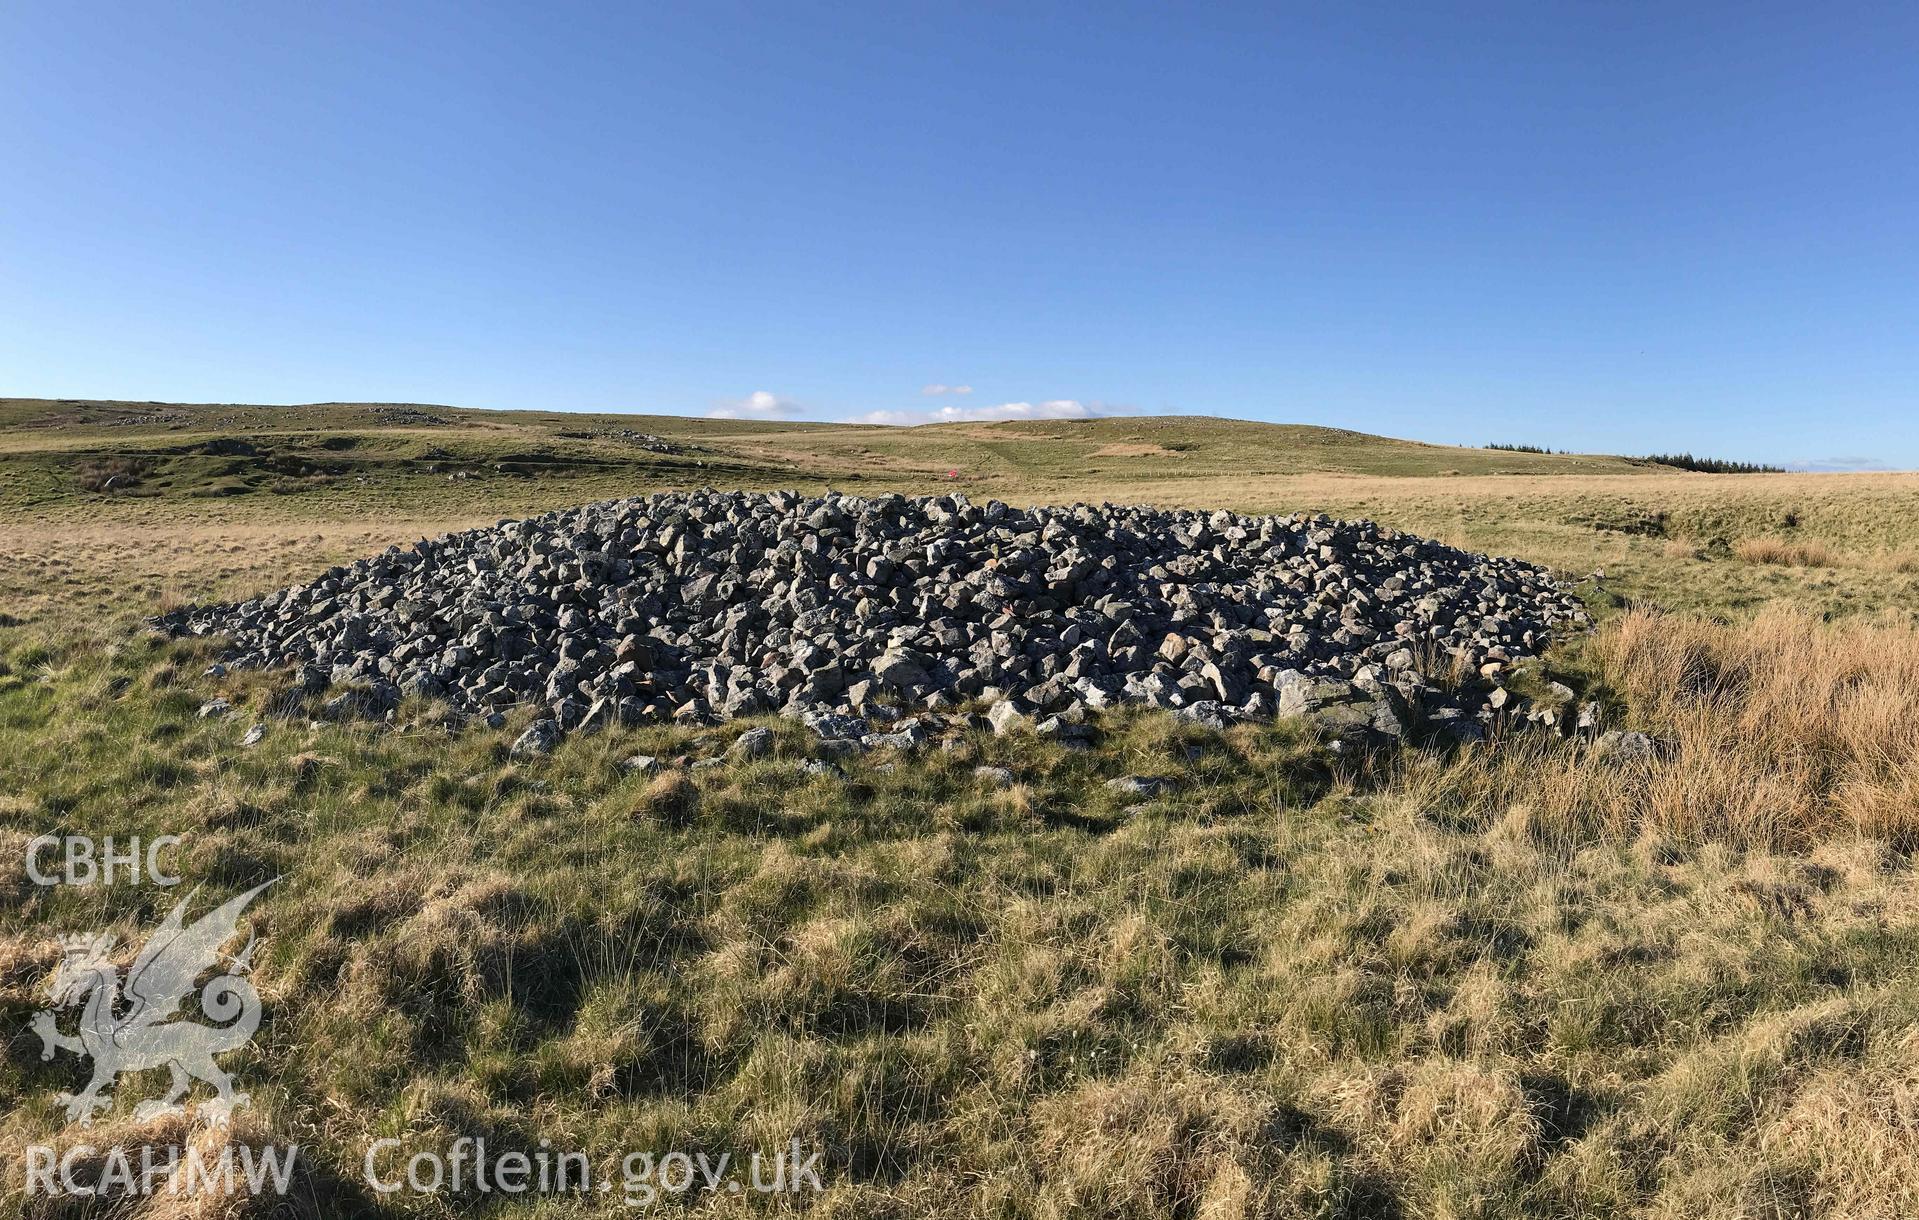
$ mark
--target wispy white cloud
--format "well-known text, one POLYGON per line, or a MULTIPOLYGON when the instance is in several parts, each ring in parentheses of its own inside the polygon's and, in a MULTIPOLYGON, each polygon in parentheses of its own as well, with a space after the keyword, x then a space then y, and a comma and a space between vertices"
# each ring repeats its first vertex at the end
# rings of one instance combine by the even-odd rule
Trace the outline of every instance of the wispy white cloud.
POLYGON ((903 410, 880 410, 867 413, 847 422, 901 426, 911 426, 930 423, 983 422, 1053 419, 1087 419, 1105 415, 1133 413, 1130 408, 1084 403, 1080 401, 1062 399, 1039 402, 1012 402, 989 406, 969 406, 950 404, 934 408, 903 410))
POLYGON ((937 383, 933 383, 922 387, 921 394, 927 396, 938 396, 950 394, 962 396, 972 394, 973 388, 969 385, 949 385, 937 383))
POLYGON ((706 414, 709 418, 732 419, 785 419, 796 418, 804 413, 804 409, 798 404, 767 391, 761 390, 753 392, 743 399, 720 403, 706 414))
POLYGON ((1893 471, 1899 468, 1874 458, 1862 456, 1837 456, 1789 462, 1785 464, 1787 469, 1796 472, 1856 472, 1893 471))
POLYGON ((1076 400, 1063 399, 1038 402, 1011 402, 988 407, 944 406, 938 409, 942 419, 953 421, 979 421, 1025 419, 1062 419, 1091 418, 1100 413, 1096 408, 1076 400))
POLYGON ((912 426, 931 422, 935 422, 932 411, 874 410, 848 419, 842 422, 873 425, 902 426, 912 426))

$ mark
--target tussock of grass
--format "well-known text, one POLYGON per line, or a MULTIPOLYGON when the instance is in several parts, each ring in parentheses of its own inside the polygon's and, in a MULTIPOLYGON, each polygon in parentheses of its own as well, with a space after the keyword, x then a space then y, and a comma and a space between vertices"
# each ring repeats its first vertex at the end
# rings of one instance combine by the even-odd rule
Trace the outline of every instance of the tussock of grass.
POLYGON ((1795 541, 1761 537, 1741 539, 1732 544, 1733 554, 1749 563, 1794 567, 1810 567, 1827 568, 1840 566, 1840 556, 1828 545, 1815 541, 1795 541))
POLYGON ((109 492, 129 490, 138 485, 148 466, 141 459, 124 457, 101 457, 82 462, 76 470, 75 481, 80 488, 89 492, 109 492))
POLYGON ((1661 554, 1667 559, 1692 560, 1704 558, 1704 551, 1695 543, 1682 539, 1669 539, 1661 547, 1661 554))
MULTIPOLYGON (((151 734, 204 692, 194 646, 149 640, 117 651, 29 639, 47 677, 0 692, 0 784, 41 798, 0 806, 0 825, 16 843, 53 807, 83 812, 97 832, 152 833, 188 817, 187 871, 222 887, 284 874, 261 908, 267 1025, 234 1066, 260 1105, 244 1138, 301 1141, 319 1195, 400 1214, 435 1214, 445 1201, 350 1195, 371 1141, 396 1134, 410 1153, 481 1134, 495 1147, 583 1147, 604 1165, 623 1149, 824 1147, 829 1209, 868 1212, 1142 1215, 1451 1215, 1710 1210, 1718 1198, 1892 1215, 1919 1202, 1919 1145, 1911 1140, 1915 957, 1896 930, 1919 921, 1919 876, 1897 848, 1896 793, 1877 766, 1906 758, 1903 692, 1919 688, 1911 630, 1769 615, 1743 628, 1633 613, 1593 643, 1594 677, 1676 752, 1642 767, 1597 762, 1575 746, 1511 740, 1495 751, 1355 768, 1285 724, 1212 734, 1158 715, 1111 716, 1096 752, 986 735, 951 753, 845 759, 845 780, 799 777, 811 740, 785 724, 776 757, 641 777, 618 760, 720 753, 729 733, 664 727, 572 739, 541 761, 504 755, 516 726, 458 734, 286 723, 244 755, 223 744, 239 726, 186 716, 173 736, 151 734), (179 689, 130 684, 102 710, 65 697, 159 664, 177 670, 179 689), (1174 792, 1128 812, 1103 785, 1121 772, 1167 777, 1174 792), (1766 817, 1740 778, 1784 799, 1822 801, 1803 822, 1766 817), (1005 790, 972 775, 976 765, 1006 766, 1019 781, 1005 790), (1761 747, 1792 763, 1764 774, 1761 747)), ((51 962, 46 927, 113 925, 134 941, 164 913, 170 894, 120 889, 26 894, 0 917, 0 1020, 24 1026, 51 962)), ((15 1055, 0 1064, 0 1093, 15 1111, 0 1155, 61 1126, 49 1096, 76 1083, 77 1064, 15 1055)))
MULTIPOLYGON (((1587 460, 1486 453, 1448 479, 1359 477, 1350 470, 1451 468, 1461 451, 1390 447, 1346 434, 1248 473, 1243 429, 1175 420, 879 432, 695 420, 659 425, 707 446, 720 480, 769 486, 861 474, 860 486, 926 490, 920 470, 965 465, 967 492, 1024 501, 1093 498, 1338 511, 1602 576, 1583 587, 1724 615, 1621 613, 1585 648, 1552 659, 1579 671, 1615 726, 1646 728, 1663 746, 1646 762, 1602 761, 1580 743, 1513 734, 1489 750, 1344 759, 1289 724, 1210 733, 1157 714, 1104 716, 1097 750, 980 734, 955 750, 842 759, 843 777, 801 774, 813 738, 785 723, 772 757, 641 776, 621 759, 719 756, 734 731, 663 726, 572 737, 544 759, 508 756, 521 723, 448 734, 431 705, 404 704, 390 729, 276 720, 256 748, 236 746, 273 678, 202 678, 212 646, 150 638, 132 620, 174 598, 243 597, 426 532, 685 480, 651 466, 456 482, 404 473, 425 441, 381 429, 353 453, 370 474, 287 496, 194 501, 157 469, 139 497, 65 497, 73 439, 22 426, 1 477, 0 746, 0 858, 43 831, 185 836, 181 871, 219 893, 282 876, 255 908, 265 1023, 249 1048, 225 1061, 256 1101, 230 1139, 300 1143, 309 1178, 281 1214, 465 1214, 475 1199, 367 1196, 356 1183, 373 1140, 401 1138, 394 1161, 476 1135, 494 1149, 581 1148, 606 1172, 624 1151, 824 1149, 822 1214, 1057 1216, 1905 1215, 1919 1213, 1919 872, 1914 869, 1919 662, 1902 555, 1919 540, 1919 485, 1910 476, 1604 475, 1587 460), (1860 561, 1829 569, 1694 560, 1694 551, 1784 530, 1860 561), (1127 454, 1126 483, 1085 477, 1086 448, 1161 444, 1180 455, 1127 454), (1122 773, 1167 779, 1168 791, 1141 803, 1104 787, 1122 773), (1666 537, 1594 528, 1663 513, 1666 537), (216 688, 240 709, 224 720, 195 715, 216 688), (1753 614, 1765 597, 1808 608, 1753 614)), ((61 930, 113 928, 131 949, 180 895, 146 886, 46 891, 0 872, 0 1024, 20 1032, 40 1006, 61 930)), ((0 1062, 0 1163, 18 1165, 25 1142, 70 1139, 53 1096, 85 1079, 71 1055, 43 1063, 27 1035, 0 1062)), ((171 1133, 131 1128, 130 1105, 163 1081, 137 1078, 87 1141, 133 1148, 171 1133)), ((594 1215, 602 1199, 494 1200, 492 1214, 594 1215)), ((271 1215, 278 1200, 194 1201, 179 1214, 271 1215)), ((494 449, 526 449, 539 420, 499 415, 494 449)), ((367 430, 364 408, 324 408, 322 424, 367 430)), ((478 445, 462 425, 436 444, 478 445)))
POLYGON ((1879 566, 1888 571, 1904 574, 1919 573, 1919 551, 1900 550, 1890 552, 1881 556, 1879 566))
POLYGON ((1718 837, 1743 844, 1798 847, 1839 835, 1877 837, 1905 847, 1919 844, 1919 630, 1900 623, 1852 621, 1828 625, 1804 613, 1776 608, 1736 626, 1644 610, 1627 613, 1596 634, 1591 649, 1598 677, 1662 743, 1656 758, 1638 762, 1607 762, 1579 743, 1543 737, 1512 740, 1496 750, 1472 753, 1446 767, 1422 759, 1407 771, 1408 789, 1437 808, 1467 811, 1482 824, 1501 815, 1523 820, 1531 833, 1585 839, 1595 834, 1632 835, 1645 830, 1697 842, 1718 837))

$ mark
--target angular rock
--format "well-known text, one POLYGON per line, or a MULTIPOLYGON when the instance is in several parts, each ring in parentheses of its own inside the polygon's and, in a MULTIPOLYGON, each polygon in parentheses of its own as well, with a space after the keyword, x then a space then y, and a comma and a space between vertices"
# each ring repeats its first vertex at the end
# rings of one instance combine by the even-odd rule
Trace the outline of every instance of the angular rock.
POLYGON ((755 727, 744 732, 735 740, 727 753, 737 759, 756 759, 764 756, 772 750, 774 743, 773 731, 765 727, 755 727))
POLYGON ((1612 730, 1599 735, 1593 746, 1594 756, 1620 762, 1634 762, 1650 760, 1657 755, 1658 746, 1650 736, 1640 731, 1630 731, 1612 730))
POLYGON ((772 711, 847 719, 811 725, 822 739, 854 741, 907 711, 998 699, 987 725, 1003 734, 1034 714, 1062 741, 1083 741, 1083 714, 1126 701, 1171 709, 1209 726, 1386 698, 1402 722, 1407 708, 1480 710, 1484 690, 1436 691, 1419 678, 1413 658, 1432 654, 1495 679, 1539 653, 1556 633, 1586 622, 1580 602, 1542 570, 1518 561, 1475 555, 1368 523, 1109 505, 1019 509, 956 495, 924 497, 694 491, 611 501, 448 535, 330 569, 309 582, 240 603, 187 607, 153 621, 174 635, 224 637, 226 668, 292 667, 298 674, 265 712, 296 715, 335 684, 354 688, 325 702, 327 716, 381 718, 405 695, 446 700, 455 714, 493 722, 512 708, 535 703, 559 733, 670 720, 693 725, 772 711))
POLYGON ((1226 729, 1231 723, 1224 707, 1219 701, 1201 700, 1175 710, 1174 715, 1180 719, 1215 729, 1226 729))
POLYGON ((848 738, 856 739, 865 734, 866 725, 856 717, 839 713, 811 713, 804 718, 803 723, 819 737, 823 739, 848 738))
POLYGON ((987 713, 987 718, 995 735, 1003 735, 1016 731, 1029 723, 1027 719, 1010 700, 1002 700, 991 707, 987 713))
POLYGON ((512 755, 521 757, 552 752, 562 735, 558 722, 551 719, 540 719, 533 722, 512 744, 510 751, 512 755))

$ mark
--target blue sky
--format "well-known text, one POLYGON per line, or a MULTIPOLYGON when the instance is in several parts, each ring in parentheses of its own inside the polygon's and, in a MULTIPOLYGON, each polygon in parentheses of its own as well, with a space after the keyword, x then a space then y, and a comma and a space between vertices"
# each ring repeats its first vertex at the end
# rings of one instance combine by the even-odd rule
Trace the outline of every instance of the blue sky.
POLYGON ((862 5, 23 4, 0 3, 0 393, 202 401, 410 400, 482 406, 913 420, 954 413, 1183 412, 1330 424, 1437 441, 1514 441, 1602 452, 1686 449, 1749 460, 1919 463, 1919 11, 1838 4, 862 5))

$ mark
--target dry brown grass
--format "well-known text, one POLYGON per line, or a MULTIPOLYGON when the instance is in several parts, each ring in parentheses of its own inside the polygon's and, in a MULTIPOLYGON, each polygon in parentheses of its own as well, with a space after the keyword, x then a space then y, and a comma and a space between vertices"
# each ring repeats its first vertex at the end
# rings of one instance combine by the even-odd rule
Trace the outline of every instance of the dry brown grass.
POLYGON ((1740 539, 1732 545, 1734 554, 1749 563, 1796 567, 1835 567, 1840 565, 1840 557, 1832 548, 1821 542, 1795 541, 1766 537, 1740 539))
POLYGON ((225 596, 238 597, 313 576, 330 565, 377 553, 388 546, 479 523, 403 517, 379 520, 268 522, 251 520, 166 522, 144 516, 151 503, 132 498, 110 502, 132 513, 128 520, 112 523, 0 523, 0 602, 8 613, 23 619, 80 620, 100 623, 134 614, 160 613, 183 604, 225 596))
MULTIPOLYGON (((1649 764, 1604 763, 1579 744, 1523 733, 1464 761, 1414 748, 1403 773, 1341 778, 1313 742, 1283 725, 1211 735, 1159 715, 1115 714, 1099 751, 1070 751, 1032 735, 983 736, 961 751, 839 759, 845 778, 800 778, 790 762, 807 740, 786 725, 774 756, 643 777, 621 760, 722 754, 730 735, 686 726, 573 737, 543 760, 510 757, 515 726, 450 735, 287 721, 250 752, 230 747, 239 726, 198 719, 203 652, 135 637, 118 654, 7 641, 6 662, 49 676, 0 688, 0 849, 18 858, 47 801, 110 791, 102 811, 154 809, 167 823, 102 821, 102 832, 181 826, 192 834, 182 872, 225 886, 272 873, 257 977, 271 1022, 235 1071, 256 1098, 242 1143, 299 1143, 318 1214, 468 1215, 472 1198, 352 1196, 371 1142, 399 1129, 411 1151, 445 1150, 457 1135, 580 1148, 825 1148, 823 1215, 1294 1216, 1910 1215, 1919 1203, 1919 1008, 1909 940, 1919 921, 1919 877, 1909 857, 1846 831, 1901 823, 1882 758, 1912 758, 1905 691, 1919 689, 1919 648, 1911 629, 1774 614, 1743 628, 1635 613, 1605 631, 1588 666, 1672 752, 1649 764), (84 701, 112 674, 150 674, 164 664, 172 680, 128 686, 109 735, 84 701), (1175 789, 1143 810, 1121 811, 1104 783, 1117 772, 1168 777, 1175 789), (1726 839, 1830 835, 1801 856, 1742 850, 1726 839), (999 790, 974 778, 975 764, 1005 765, 1019 782, 999 790), (1569 844, 1567 817, 1619 835, 1569 844), (1740 782, 1777 798, 1776 818, 1740 782)), ((73 891, 57 911, 0 905, 0 1023, 25 1031, 56 955, 48 929, 99 925, 98 901, 73 891)), ((0 1067, 19 1114, 0 1124, 0 1162, 65 1125, 54 1096, 84 1074, 71 1056, 42 1064, 29 1042, 0 1067)), ((499 1200, 498 1215, 598 1215, 593 1199, 499 1200)), ((134 943, 155 914, 124 887, 105 916, 134 943)), ((99 1146, 156 1142, 108 1117, 99 1146)), ((307 1214, 249 1197, 235 1215, 307 1214)), ((120 1115, 152 1082, 127 1081, 120 1115)))
POLYGON ((1272 1098, 1206 1079, 1129 1077, 1120 1080, 1093 1082, 1038 1108, 1038 1156, 1045 1168, 1046 1214, 1157 1215, 1164 1211, 1208 1217, 1307 1214, 1336 1189, 1333 1159, 1313 1149, 1289 1149, 1271 1137, 1278 1120, 1272 1098))
MULTIPOLYGON (((481 1130, 573 1147, 828 1148, 826 1215, 1919 1215, 1919 987, 1908 948, 1919 912, 1919 814, 1919 631, 1869 615, 1919 604, 1919 476, 1224 475, 1197 458, 1109 453, 1129 474, 1094 477, 1062 459, 965 487, 1023 502, 1097 498, 1370 516, 1458 544, 1606 575, 1584 587, 1745 620, 1770 598, 1831 609, 1844 623, 1774 610, 1741 627, 1680 615, 1627 614, 1566 662, 1618 696, 1615 725, 1652 731, 1660 756, 1627 764, 1539 732, 1461 756, 1409 749, 1397 768, 1350 776, 1289 728, 1206 737, 1163 718, 1117 716, 1099 752, 1071 753, 1029 735, 972 741, 963 752, 843 759, 844 780, 792 772, 801 734, 771 757, 640 776, 622 758, 717 755, 730 734, 666 727, 575 738, 541 761, 507 755, 516 727, 453 734, 279 721, 258 748, 234 746, 241 723, 197 719, 207 656, 130 631, 132 617, 178 598, 249 595, 427 533, 591 498, 574 482, 457 485, 468 501, 107 496, 0 513, 0 606, 28 622, 0 634, 0 856, 16 858, 56 807, 105 832, 191 830, 185 872, 220 885, 278 872, 259 978, 271 1022, 236 1071, 257 1099, 240 1141, 301 1142, 321 1214, 461 1215, 472 1199, 359 1199, 348 1193, 372 1140, 403 1124, 411 1151, 481 1130), (1780 535, 1833 548, 1837 569, 1717 561, 1733 539, 1780 535), (1120 772, 1172 777, 1171 794, 1124 811, 1103 784, 1120 772), (1000 790, 974 780, 974 764, 1005 764, 1018 781, 1000 790), (1666 534, 1620 528, 1656 516, 1666 534)), ((24 1032, 65 926, 149 927, 154 915, 132 891, 30 909, 24 885, 0 896, 0 1019, 24 1032)), ((70 1056, 42 1064, 28 1041, 0 1066, 0 1163, 63 1126, 54 1096, 84 1070, 70 1056)), ((863 489, 906 484, 918 458, 871 453, 863 489)), ((540 1200, 536 1215, 598 1214, 592 1200, 540 1200)), ((116 1123, 87 1137, 104 1147, 153 1141, 116 1123)), ((254 675, 229 675, 217 689, 259 696, 254 675)))
POLYGON ((1693 542, 1683 539, 1670 539, 1662 545, 1661 552, 1665 558, 1679 560, 1696 560, 1704 557, 1701 549, 1693 542))
POLYGON ((75 481, 82 489, 92 492, 109 492, 126 491, 138 485, 147 469, 147 464, 138 458, 116 457, 89 460, 81 464, 76 471, 75 481))
POLYGON ((1578 743, 1522 736, 1446 768, 1430 796, 1449 806, 1509 817, 1532 832, 1633 835, 1645 830, 1694 842, 1720 837, 1740 844, 1797 847, 1839 835, 1874 837, 1909 846, 1919 842, 1919 630, 1901 623, 1856 621, 1826 624, 1803 612, 1774 607, 1739 625, 1641 610, 1625 614, 1594 637, 1599 678, 1619 694, 1661 745, 1656 758, 1632 762, 1606 760, 1578 743))
MULTIPOLYGON (((1763 602, 1784 599, 1837 615, 1915 605, 1919 564, 1899 565, 1897 555, 1919 556, 1919 474, 1710 476, 1697 474, 1376 476, 1331 473, 1222 475, 1181 456, 1141 456, 1096 474, 1061 460, 957 486, 970 495, 1026 504, 1102 500, 1370 518, 1463 548, 1525 558, 1577 576, 1603 570, 1605 591, 1674 608, 1744 613, 1763 602), (1790 518, 1793 539, 1827 545, 1845 559, 1838 567, 1796 567, 1735 562, 1710 563, 1665 554, 1668 538, 1680 538, 1715 555, 1733 539, 1779 535, 1790 518), (1624 532, 1620 525, 1664 517, 1666 536, 1624 532)), ((359 499, 277 495, 229 497, 114 495, 35 503, 24 515, 0 503, 0 598, 17 617, 83 605, 88 614, 152 612, 178 600, 241 597, 312 576, 329 566, 433 534, 663 485, 649 481, 619 488, 560 478, 456 485, 438 481, 430 491, 369 489, 359 499)), ((921 476, 880 463, 862 466, 860 490, 947 491, 944 472, 921 476)), ((796 450, 790 472, 739 481, 738 485, 819 488, 796 450)))

